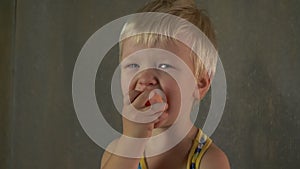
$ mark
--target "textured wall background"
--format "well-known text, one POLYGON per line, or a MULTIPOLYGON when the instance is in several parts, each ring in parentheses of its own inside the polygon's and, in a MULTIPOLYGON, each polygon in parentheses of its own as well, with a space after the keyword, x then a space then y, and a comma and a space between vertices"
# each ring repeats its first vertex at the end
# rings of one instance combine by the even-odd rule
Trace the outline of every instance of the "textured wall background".
MULTIPOLYGON (((0 138, 0 168, 19 169, 43 168, 74 169, 99 168, 100 160, 103 150, 93 143, 81 128, 74 111, 71 92, 71 83, 73 67, 79 52, 84 43, 94 32, 107 23, 122 16, 132 13, 147 1, 142 0, 121 1, 115 0, 107 1, 103 0, 99 1, 94 0, 78 1, 38 0, 16 1, 2 0, 1 4, 0 73, 0 138)), ((251 168, 279 169, 298 168, 300 164, 299 142, 300 116, 299 96, 300 90, 300 47, 300 1, 295 0, 285 1, 257 0, 249 1, 218 0, 202 1, 197 3, 207 10, 216 28, 221 58, 227 75, 228 97, 222 121, 212 137, 217 144, 227 153, 233 168, 253 169, 251 168)), ((108 113, 104 115, 116 129, 120 129, 118 122, 119 118, 108 104, 101 102, 109 97, 110 84, 108 80, 118 60, 110 59, 118 54, 117 48, 113 48, 109 53, 100 67, 96 83, 98 87, 96 91, 100 107, 108 113)), ((197 122, 200 127, 205 117, 205 111, 197 122)), ((204 105, 208 105, 210 101, 206 99, 204 105)), ((204 106, 203 111, 208 110, 204 106)))

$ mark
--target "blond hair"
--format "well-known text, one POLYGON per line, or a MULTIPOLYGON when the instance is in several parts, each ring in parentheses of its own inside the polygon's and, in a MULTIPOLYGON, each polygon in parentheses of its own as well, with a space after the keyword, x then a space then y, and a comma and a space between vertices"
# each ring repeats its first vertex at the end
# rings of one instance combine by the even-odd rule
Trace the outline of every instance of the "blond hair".
POLYGON ((120 55, 122 55, 122 41, 127 38, 130 37, 134 39, 135 43, 149 46, 154 46, 159 43, 163 43, 169 40, 180 39, 180 41, 191 46, 191 52, 195 53, 197 57, 193 57, 192 59, 194 63, 195 70, 194 71, 195 77, 200 77, 206 70, 211 79, 215 72, 218 56, 215 34, 210 20, 203 10, 198 9, 194 1, 195 0, 155 0, 151 1, 138 11, 143 13, 127 21, 123 28, 120 38, 120 55), (194 30, 195 25, 198 30, 198 32, 194 30), (152 32, 160 32, 160 34, 154 33, 152 32), (171 14, 174 17, 170 17, 171 14), (199 29, 201 30, 199 34, 199 29), (176 16, 176 19, 173 18, 176 16))

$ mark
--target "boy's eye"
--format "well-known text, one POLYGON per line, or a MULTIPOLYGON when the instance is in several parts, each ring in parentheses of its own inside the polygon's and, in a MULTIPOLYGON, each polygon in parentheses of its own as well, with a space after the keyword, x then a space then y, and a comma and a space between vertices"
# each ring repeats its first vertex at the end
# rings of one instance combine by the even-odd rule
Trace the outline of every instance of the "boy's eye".
POLYGON ((126 68, 139 68, 139 66, 140 65, 136 64, 132 63, 134 64, 129 64, 124 67, 126 68))
POLYGON ((159 66, 158 67, 162 69, 171 68, 172 66, 168 64, 159 64, 159 66))

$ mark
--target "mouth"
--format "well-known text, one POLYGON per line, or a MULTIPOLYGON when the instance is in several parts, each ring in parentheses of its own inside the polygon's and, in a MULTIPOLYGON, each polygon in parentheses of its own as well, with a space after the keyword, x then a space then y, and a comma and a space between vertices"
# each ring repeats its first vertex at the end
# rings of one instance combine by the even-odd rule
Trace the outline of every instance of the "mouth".
POLYGON ((148 100, 145 104, 145 106, 149 106, 155 103, 163 103, 164 102, 163 98, 160 94, 154 93, 152 97, 150 95, 148 100))
POLYGON ((148 87, 144 87, 143 90, 138 90, 141 89, 141 88, 133 90, 132 91, 133 94, 130 100, 131 102, 131 103, 135 101, 137 97, 139 97, 143 92, 147 90, 150 91, 149 94, 148 99, 145 104, 145 106, 149 106, 156 103, 163 103, 163 102, 167 103, 167 98, 163 90, 158 86, 146 86, 148 87))

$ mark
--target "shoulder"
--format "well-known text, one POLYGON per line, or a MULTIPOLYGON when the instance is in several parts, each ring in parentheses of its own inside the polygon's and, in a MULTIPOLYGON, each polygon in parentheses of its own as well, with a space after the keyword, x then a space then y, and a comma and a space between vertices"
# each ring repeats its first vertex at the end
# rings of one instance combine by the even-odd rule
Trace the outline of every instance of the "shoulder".
POLYGON ((201 169, 230 169, 230 165, 228 159, 226 155, 218 146, 213 143, 212 143, 203 156, 201 161, 200 168, 201 169))
POLYGON ((115 149, 117 143, 119 139, 116 139, 110 143, 107 147, 102 156, 101 163, 101 168, 103 168, 104 164, 105 164, 112 154, 111 151, 112 153, 115 149))

